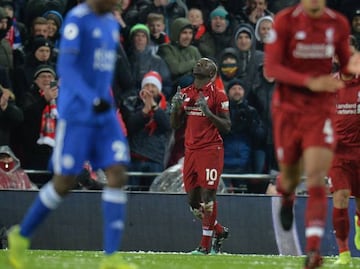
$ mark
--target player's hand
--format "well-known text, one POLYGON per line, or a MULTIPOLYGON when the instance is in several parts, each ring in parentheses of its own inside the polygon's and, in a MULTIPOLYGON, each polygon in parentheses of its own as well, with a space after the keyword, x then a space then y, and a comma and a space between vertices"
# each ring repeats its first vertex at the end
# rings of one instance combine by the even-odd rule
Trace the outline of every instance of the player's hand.
POLYGON ((177 110, 180 108, 183 103, 184 99, 184 95, 181 92, 181 87, 179 86, 178 85, 177 90, 176 94, 173 97, 171 101, 171 109, 172 111, 177 110))
POLYGON ((309 78, 306 84, 307 88, 314 92, 335 92, 345 86, 343 81, 337 79, 331 75, 323 75, 325 76, 321 76, 313 78, 309 78))
POLYGON ((360 54, 359 52, 355 52, 350 58, 347 67, 348 71, 353 74, 360 74, 360 54))
POLYGON ((199 97, 195 104, 199 106, 201 110, 206 116, 210 114, 211 112, 209 108, 206 100, 202 92, 200 92, 199 95, 199 97))

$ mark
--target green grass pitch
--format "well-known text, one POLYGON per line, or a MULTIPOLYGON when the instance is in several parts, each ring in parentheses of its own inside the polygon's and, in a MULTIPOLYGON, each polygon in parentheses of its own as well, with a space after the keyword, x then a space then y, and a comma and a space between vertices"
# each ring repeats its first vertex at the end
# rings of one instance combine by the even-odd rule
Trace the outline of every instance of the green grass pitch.
MULTIPOLYGON (((250 255, 241 255, 225 254, 213 256, 196 256, 184 253, 128 252, 122 252, 117 255, 122 255, 124 259, 138 265, 138 269, 236 269, 261 269, 280 269, 303 268, 304 257, 280 256, 250 255)), ((102 257, 102 253, 98 251, 61 251, 39 250, 32 250, 28 252, 28 265, 26 269, 97 269, 100 261, 102 257)), ((353 258, 351 265, 343 266, 332 265, 336 257, 325 257, 325 262, 322 268, 360 268, 360 258, 353 258)), ((11 269, 7 262, 6 256, 7 250, 0 250, 0 269, 11 269)))

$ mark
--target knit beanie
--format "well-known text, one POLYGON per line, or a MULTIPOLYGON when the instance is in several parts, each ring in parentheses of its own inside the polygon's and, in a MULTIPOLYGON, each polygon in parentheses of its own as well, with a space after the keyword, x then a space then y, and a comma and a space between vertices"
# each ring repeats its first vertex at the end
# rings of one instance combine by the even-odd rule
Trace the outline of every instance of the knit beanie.
POLYGON ((51 48, 52 46, 50 41, 42 36, 38 35, 40 36, 36 36, 32 42, 32 52, 35 53, 37 49, 43 46, 45 46, 51 48))
POLYGON ((150 83, 156 86, 161 93, 162 89, 162 80, 161 76, 158 72, 154 71, 149 71, 151 72, 146 73, 143 78, 141 85, 141 88, 144 88, 145 85, 150 83))
POLYGON ((227 25, 229 22, 228 17, 228 13, 224 7, 223 6, 219 6, 213 10, 210 14, 210 19, 212 19, 218 16, 219 17, 226 19, 227 25))
POLYGON ((130 33, 130 38, 132 37, 135 32, 140 31, 144 32, 146 35, 149 41, 150 39, 150 31, 148 27, 144 24, 138 23, 139 24, 135 24, 132 28, 131 26, 130 33))
POLYGON ((241 26, 237 31, 235 35, 235 42, 236 42, 238 38, 241 33, 245 33, 250 37, 248 38, 252 39, 252 34, 251 30, 247 27, 241 26))
POLYGON ((51 73, 55 78, 56 76, 56 74, 54 68, 50 65, 42 64, 38 66, 35 71, 33 78, 34 80, 38 78, 37 77, 42 73, 44 72, 51 73))
POLYGON ((226 91, 229 92, 230 89, 235 85, 240 85, 246 92, 246 88, 245 84, 239 79, 235 78, 231 80, 228 84, 226 91))
POLYGON ((54 10, 50 10, 46 12, 41 16, 43 17, 49 20, 49 19, 54 21, 58 28, 59 29, 60 29, 63 22, 63 18, 61 14, 58 12, 54 10))

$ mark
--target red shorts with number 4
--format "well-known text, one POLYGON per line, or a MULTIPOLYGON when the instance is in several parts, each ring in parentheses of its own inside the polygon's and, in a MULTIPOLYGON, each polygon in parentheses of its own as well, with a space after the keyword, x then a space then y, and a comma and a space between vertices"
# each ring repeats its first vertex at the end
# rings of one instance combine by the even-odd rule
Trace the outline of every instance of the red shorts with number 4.
POLYGON ((334 160, 333 158, 332 166, 329 172, 329 178, 330 192, 334 192, 338 190, 346 189, 351 190, 351 195, 355 196, 360 198, 360 164, 359 160, 352 160, 342 159, 335 156, 334 160))
POLYGON ((336 139, 331 120, 330 115, 324 114, 305 115, 300 113, 285 111, 275 108, 272 113, 273 119, 273 129, 277 158, 279 162, 288 165, 295 164, 300 158, 305 149, 311 147, 325 147, 334 150, 336 143, 336 139))
POLYGON ((197 150, 190 150, 186 149, 185 152, 183 176, 185 191, 188 192, 193 189, 197 187, 201 187, 207 189, 217 189, 222 171, 223 167, 224 159, 224 150, 222 146, 217 146, 214 148, 209 148, 197 150))

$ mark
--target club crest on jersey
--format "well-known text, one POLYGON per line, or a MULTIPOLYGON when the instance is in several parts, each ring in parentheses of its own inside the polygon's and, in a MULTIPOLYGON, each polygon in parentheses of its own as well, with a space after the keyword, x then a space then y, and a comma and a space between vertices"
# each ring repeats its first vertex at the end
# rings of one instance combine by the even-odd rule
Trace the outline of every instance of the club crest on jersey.
POLYGON ((306 32, 304 31, 298 31, 297 33, 296 31, 295 38, 297 40, 304 40, 306 37, 306 32))

